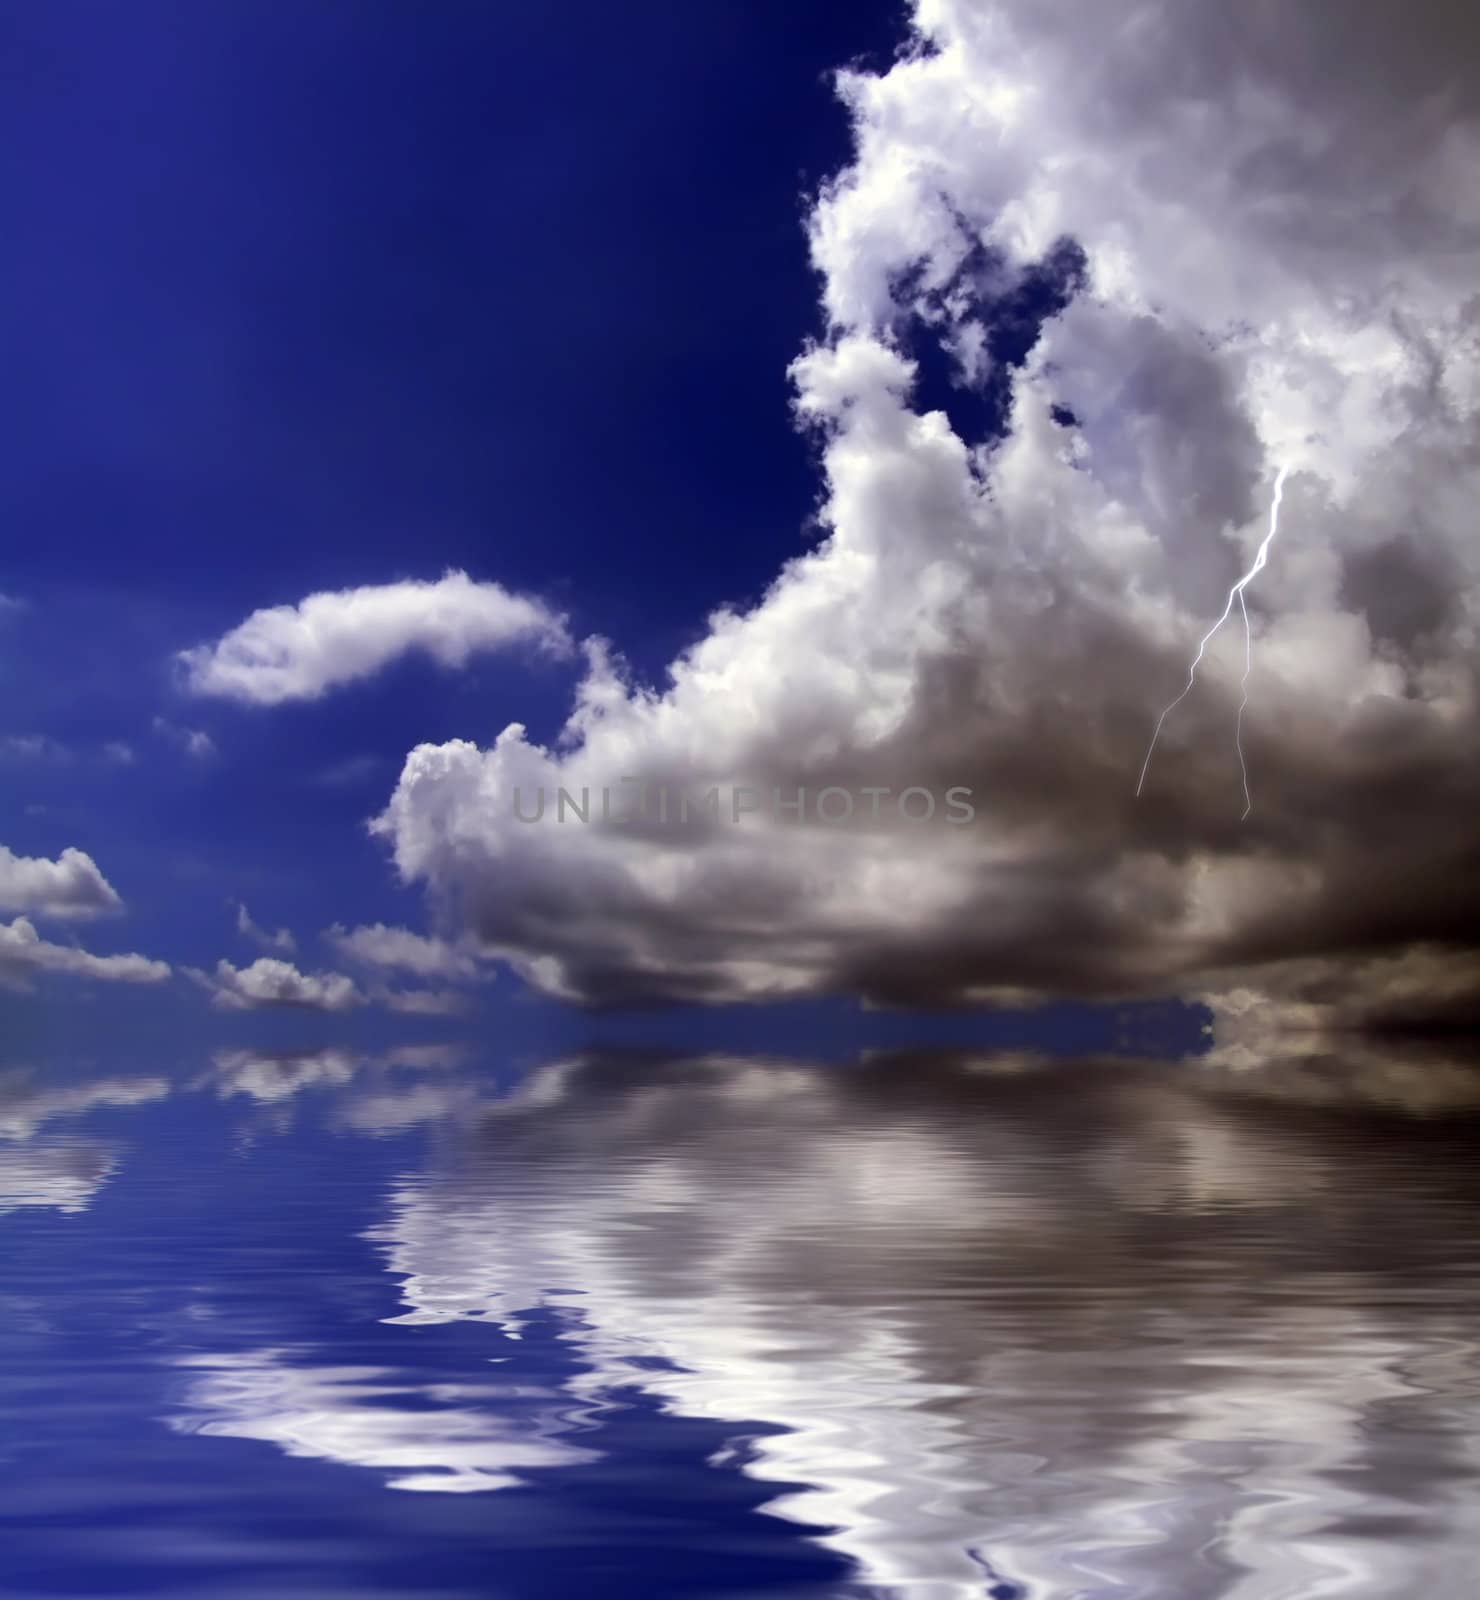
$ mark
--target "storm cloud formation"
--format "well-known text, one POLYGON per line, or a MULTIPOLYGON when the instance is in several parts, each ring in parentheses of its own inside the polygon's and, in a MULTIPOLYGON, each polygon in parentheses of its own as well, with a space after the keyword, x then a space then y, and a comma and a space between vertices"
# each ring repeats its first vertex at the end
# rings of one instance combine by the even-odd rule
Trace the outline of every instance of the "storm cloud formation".
POLYGON ((594 641, 573 715, 551 749, 512 725, 486 750, 465 741, 413 749, 378 825, 404 878, 426 884, 443 917, 547 991, 586 1001, 726 1000, 845 991, 890 1004, 1297 989, 1315 969, 1328 996, 1373 963, 1422 959, 1452 1012, 1468 986, 1480 921, 1480 707, 1476 679, 1480 560, 1471 520, 1480 496, 1480 22, 1466 6, 1360 0, 1342 9, 1138 2, 1103 18, 1057 0, 918 0, 910 44, 887 72, 841 74, 857 152, 809 216, 827 330, 792 366, 797 421, 821 451, 824 539, 788 565, 753 610, 720 610, 659 690, 629 682, 615 653, 594 641), (971 786, 974 824, 805 818, 521 824, 512 794, 615 787, 623 777, 691 790, 971 786), (1225 628, 1188 699, 1167 722, 1144 795, 1133 792, 1152 726, 1263 533, 1273 480, 1287 467, 1280 541, 1248 597, 1257 638, 1244 735, 1255 807, 1245 823, 1233 737, 1243 641, 1225 628), (915 397, 922 340, 948 355, 963 392, 1006 395, 1008 433, 976 444, 915 397), (1040 336, 1003 341, 992 317, 1036 283, 1040 336))

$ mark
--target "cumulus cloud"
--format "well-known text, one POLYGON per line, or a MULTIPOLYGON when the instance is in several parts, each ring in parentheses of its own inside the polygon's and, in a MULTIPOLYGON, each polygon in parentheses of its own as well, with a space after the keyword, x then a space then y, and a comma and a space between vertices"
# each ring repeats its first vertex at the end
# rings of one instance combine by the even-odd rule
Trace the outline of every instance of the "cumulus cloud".
POLYGON ((374 674, 401 655, 420 650, 448 669, 462 666, 473 654, 525 641, 559 651, 567 645, 563 621, 537 600, 509 592, 492 582, 474 582, 465 572, 451 571, 437 581, 407 581, 311 594, 299 603, 260 609, 218 640, 180 653, 187 686, 192 692, 263 705, 320 698, 329 690, 374 674))
POLYGON ((419 977, 455 980, 476 978, 487 969, 480 966, 477 950, 411 932, 406 928, 377 923, 348 929, 338 923, 326 931, 324 937, 342 958, 375 968, 407 972, 419 977))
POLYGON ((264 956, 241 968, 222 958, 212 971, 185 967, 186 975, 209 995, 214 1006, 227 1010, 295 1008, 335 1013, 373 1004, 401 1014, 436 1016, 464 1015, 470 1008, 466 997, 452 990, 397 989, 379 982, 363 988, 349 975, 333 971, 305 972, 281 958, 264 956))
POLYGON ((194 968, 185 969, 187 975, 210 994, 214 1006, 233 1010, 292 1007, 331 1012, 343 1011, 364 1004, 366 999, 349 976, 332 972, 304 973, 289 962, 270 957, 262 957, 239 969, 223 958, 210 973, 194 968))
POLYGON ((917 0, 914 45, 884 73, 843 73, 856 157, 819 196, 809 221, 827 328, 793 365, 797 418, 821 452, 824 535, 748 611, 720 610, 659 689, 631 682, 616 654, 595 643, 569 722, 548 748, 512 724, 486 750, 464 741, 415 748, 377 825, 404 879, 426 884, 441 913, 545 990, 586 1001, 729 999, 840 991, 909 1004, 1189 991, 1286 961, 1354 962, 1421 943, 1463 954, 1480 939, 1480 680, 1480 551, 1471 529, 1480 483, 1480 78, 1473 11, 1432 0, 1404 9, 1356 0, 1338 31, 1304 7, 1138 1, 1096 26, 1060 0, 917 0), (692 790, 971 786, 977 819, 967 828, 859 815, 842 827, 783 818, 519 822, 513 793, 614 789, 622 778, 692 790), (1244 732, 1255 810, 1245 823, 1233 737, 1245 659, 1233 629, 1214 644, 1198 688, 1166 726, 1144 796, 1133 793, 1153 725, 1262 535, 1274 478, 1288 467, 1281 537, 1249 597, 1255 641, 1244 732), (1009 408, 1006 438, 976 438, 963 418, 988 390, 1009 408), (926 399, 917 354, 932 345, 954 365, 956 392, 926 399))
POLYGON ((236 925, 239 933, 265 949, 278 950, 291 955, 296 949, 296 940, 289 929, 281 928, 273 933, 257 925, 244 902, 236 902, 236 925))
POLYGON ((168 979, 171 969, 167 963, 131 953, 99 956, 75 946, 51 943, 41 938, 33 924, 26 917, 17 917, 8 926, 0 922, 0 985, 23 990, 29 989, 36 974, 52 973, 109 982, 156 983, 168 979))
POLYGON ((59 918, 86 919, 122 910, 123 901, 90 856, 76 847, 66 847, 55 861, 45 858, 19 856, 0 844, 0 910, 29 912, 59 918))

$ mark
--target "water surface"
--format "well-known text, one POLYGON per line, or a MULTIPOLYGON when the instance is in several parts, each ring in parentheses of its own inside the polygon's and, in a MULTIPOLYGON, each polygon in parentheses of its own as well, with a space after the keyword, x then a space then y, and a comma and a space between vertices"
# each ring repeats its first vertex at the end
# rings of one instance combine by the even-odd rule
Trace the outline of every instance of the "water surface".
POLYGON ((841 1067, 771 1059, 589 1054, 525 1071, 445 1047, 272 1053, 239 1048, 185 1063, 59 1060, 0 1072, 0 1468, 4 1596, 539 1597, 602 1595, 1217 1600, 1469 1600, 1480 1565, 1480 1067, 1454 1056, 1357 1045, 1330 1055, 1239 1064, 902 1053, 841 1067))

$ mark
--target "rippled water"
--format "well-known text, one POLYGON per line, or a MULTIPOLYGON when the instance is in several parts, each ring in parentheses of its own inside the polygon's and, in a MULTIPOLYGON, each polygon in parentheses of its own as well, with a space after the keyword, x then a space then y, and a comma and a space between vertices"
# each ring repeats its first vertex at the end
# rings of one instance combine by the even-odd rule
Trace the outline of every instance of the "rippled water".
POLYGON ((1480 1568, 1480 1064, 1356 1047, 1340 1056, 1243 1064, 895 1055, 843 1068, 761 1059, 580 1057, 521 1074, 441 1049, 277 1055, 236 1050, 176 1070, 63 1063, 0 1073, 0 1550, 0 1595, 41 1596, 903 1596, 910 1600, 1471 1598, 1480 1568))

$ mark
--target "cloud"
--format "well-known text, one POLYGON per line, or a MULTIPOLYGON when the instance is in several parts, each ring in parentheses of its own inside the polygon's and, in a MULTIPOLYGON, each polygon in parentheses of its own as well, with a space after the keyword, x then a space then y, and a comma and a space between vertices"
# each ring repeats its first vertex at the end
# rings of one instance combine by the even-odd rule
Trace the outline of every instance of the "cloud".
POLYGON ((381 983, 362 989, 351 976, 333 971, 305 973, 286 960, 263 956, 241 969, 221 958, 212 973, 196 968, 183 968, 187 976, 209 994, 213 1005, 226 1010, 249 1010, 287 1007, 338 1013, 370 1004, 401 1014, 444 1016, 464 1015, 471 1009, 467 997, 454 991, 394 989, 381 983))
POLYGON ((102 748, 103 759, 114 766, 131 766, 137 763, 137 755, 132 745, 125 740, 106 741, 102 748))
POLYGON ((36 734, 8 735, 0 739, 0 760, 17 764, 64 764, 71 760, 71 753, 66 745, 48 735, 36 734))
POLYGON ((190 757, 199 760, 205 760, 216 754, 216 745, 211 736, 203 730, 178 725, 161 716, 155 716, 153 723, 155 733, 175 745, 190 757))
POLYGON ((468 995, 454 990, 395 990, 388 987, 376 987, 370 998, 387 1009, 398 1014, 447 1017, 467 1015, 472 1009, 472 1003, 468 995))
POLYGON ((29 912, 58 918, 87 919, 123 910, 123 901, 88 854, 74 847, 65 848, 57 859, 22 857, 0 844, 0 910, 29 912))
POLYGON ((404 928, 377 923, 348 930, 338 924, 325 931, 324 938, 342 958, 372 967, 408 972, 421 978, 471 979, 486 975, 487 969, 480 965, 477 950, 465 946, 455 946, 442 940, 417 934, 404 928))
POLYGON ((235 1010, 292 1007, 331 1012, 347 1010, 364 1004, 366 999, 349 976, 331 972, 305 974, 287 961, 265 956, 240 969, 222 958, 211 974, 195 968, 185 968, 186 974, 210 994, 214 1006, 235 1010))
POLYGON ((239 933, 265 949, 276 950, 292 955, 296 949, 296 941, 290 930, 282 927, 272 934, 257 925, 252 918, 244 902, 236 902, 236 925, 239 933))
POLYGON ((524 641, 561 651, 567 644, 563 621, 537 600, 508 592, 493 582, 474 582, 465 572, 451 571, 435 582, 408 581, 312 594, 294 606, 284 605, 258 610, 216 642, 180 653, 190 692, 264 705, 317 699, 333 688, 373 675, 396 658, 414 651, 424 651, 445 668, 461 667, 473 654, 524 641))
POLYGON ((1338 38, 1304 7, 1134 4, 1103 28, 1061 3, 920 0, 915 45, 883 73, 847 72, 838 83, 854 122, 855 160, 820 194, 808 224, 828 329, 792 366, 797 420, 821 451, 823 536, 748 611, 722 609, 657 690, 632 682, 615 652, 594 641, 569 722, 547 746, 513 723, 487 749, 462 741, 413 749, 377 826, 405 880, 539 988, 582 1001, 729 1000, 837 992, 914 1005, 1198 991, 1238 970, 1321 958, 1354 975, 1368 955, 1433 944, 1462 955, 1480 942, 1480 552, 1471 527, 1480 484, 1480 94, 1472 13, 1423 0, 1417 14, 1359 0, 1338 38), (969 785, 977 819, 965 829, 859 817, 841 828, 752 816, 744 824, 517 821, 513 792, 615 788, 624 777, 702 792, 716 783, 770 790, 969 785), (1249 596, 1256 645, 1244 731, 1255 810, 1245 824, 1233 738, 1244 651, 1230 628, 1213 647, 1198 689, 1166 724, 1144 796, 1133 793, 1152 728, 1262 535, 1273 480, 1289 466, 1280 538, 1249 596), (988 391, 1009 406, 1009 436, 983 440, 963 420, 988 391), (924 351, 954 367, 957 387, 920 377, 924 351))
POLYGON ((35 974, 52 973, 109 982, 156 983, 168 979, 171 969, 167 963, 131 953, 99 956, 74 946, 54 944, 41 939, 33 924, 24 917, 17 917, 8 926, 0 922, 0 984, 19 989, 28 989, 35 974))

